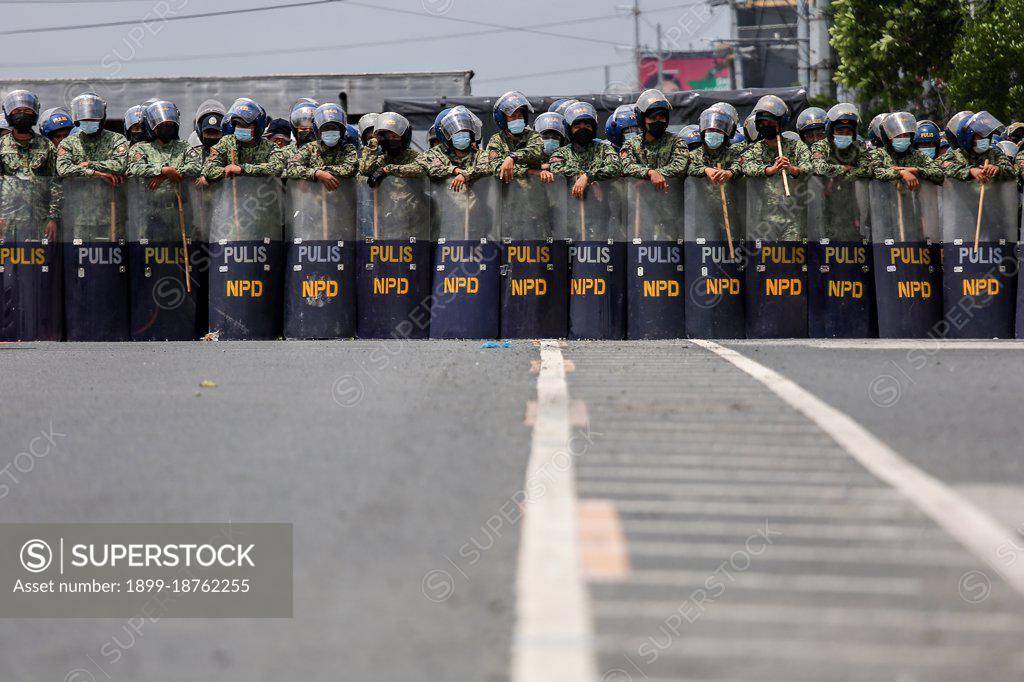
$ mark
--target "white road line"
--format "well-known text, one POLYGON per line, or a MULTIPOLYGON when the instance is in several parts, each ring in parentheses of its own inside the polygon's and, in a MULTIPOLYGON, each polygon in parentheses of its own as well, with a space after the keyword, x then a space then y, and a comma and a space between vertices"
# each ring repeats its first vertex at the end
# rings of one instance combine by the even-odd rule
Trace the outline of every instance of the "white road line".
POLYGON ((1012 530, 997 522, 946 485, 906 461, 895 451, 851 418, 776 372, 732 350, 710 341, 696 340, 696 344, 714 353, 762 383, 788 404, 815 423, 870 472, 899 491, 975 555, 1006 580, 1016 590, 1024 596, 1024 562, 1006 562, 998 553, 1019 538, 1012 530))
MULTIPOLYGON (((891 577, 818 574, 772 573, 754 573, 748 571, 728 587, 730 591, 751 590, 761 594, 774 591, 844 594, 878 594, 908 596, 916 596, 923 593, 923 580, 918 577, 909 578, 891 577)), ((662 570, 641 570, 631 573, 628 585, 644 585, 677 588, 691 587, 707 589, 708 573, 704 571, 662 570)))
POLYGON ((777 471, 766 469, 749 471, 742 469, 720 468, 670 467, 657 466, 639 467, 629 465, 611 466, 600 466, 588 465, 579 467, 579 478, 585 480, 599 480, 606 479, 617 482, 634 481, 673 481, 694 482, 699 481, 732 482, 754 482, 769 486, 781 483, 802 486, 821 484, 857 487, 879 487, 878 480, 864 472, 826 471, 777 471))
POLYGON ((556 341, 541 341, 541 366, 537 383, 537 409, 526 479, 522 531, 518 562, 516 587, 517 599, 515 636, 512 649, 511 682, 595 682, 599 679, 593 645, 593 624, 588 595, 581 569, 573 459, 569 447, 570 432, 569 403, 564 360, 556 341))
POLYGON ((726 502, 698 500, 690 501, 686 500, 618 499, 615 504, 620 514, 657 514, 663 517, 674 515, 709 516, 731 516, 776 519, 780 517, 804 517, 817 520, 827 520, 839 518, 873 520, 882 519, 888 521, 901 520, 917 520, 919 515, 912 505, 906 503, 898 504, 855 505, 820 502, 813 504, 803 504, 752 502, 726 502))
MULTIPOLYGON (((900 542, 918 541, 933 544, 954 544, 954 540, 926 519, 921 519, 927 524, 905 525, 891 525, 878 523, 862 524, 773 522, 773 529, 779 530, 787 540, 805 539, 834 541, 883 542, 900 542)), ((683 521, 652 519, 627 519, 621 522, 630 535, 715 536, 739 536, 744 539, 751 533, 751 525, 747 523, 723 521, 683 521)))
MULTIPOLYGON (((934 549, 926 546, 881 549, 874 546, 845 547, 812 545, 786 545, 777 544, 753 559, 734 543, 662 542, 633 540, 628 546, 631 557, 676 557, 682 559, 707 559, 729 561, 738 556, 743 560, 739 563, 754 561, 770 563, 785 562, 874 565, 882 566, 909 565, 947 569, 953 567, 969 569, 978 563, 967 553, 954 544, 947 549, 934 549)), ((763 548, 755 542, 754 547, 763 548)))
POLYGON ((881 486, 803 485, 768 483, 759 484, 709 483, 678 481, 591 481, 583 480, 576 485, 584 496, 668 496, 695 499, 709 497, 721 500, 740 498, 747 501, 763 499, 767 501, 777 499, 808 501, 818 500, 855 502, 900 501, 896 492, 889 488, 881 486))
POLYGON ((712 468, 726 466, 744 470, 753 469, 767 469, 773 471, 780 469, 794 469, 800 471, 861 471, 849 459, 817 454, 821 450, 817 447, 817 452, 800 457, 736 456, 723 455, 717 456, 667 454, 634 454, 626 453, 606 454, 588 453, 580 464, 581 470, 590 470, 593 465, 617 465, 631 464, 649 466, 673 465, 712 468))

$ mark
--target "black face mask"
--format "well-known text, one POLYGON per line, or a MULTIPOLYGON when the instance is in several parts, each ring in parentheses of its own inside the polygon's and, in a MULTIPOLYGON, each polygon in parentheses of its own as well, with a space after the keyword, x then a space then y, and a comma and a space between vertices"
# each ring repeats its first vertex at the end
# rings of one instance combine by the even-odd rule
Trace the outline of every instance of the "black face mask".
POLYGON ((204 148, 208 149, 215 145, 221 139, 219 138, 201 137, 201 143, 204 148))
POLYGON ((164 143, 179 139, 177 126, 165 125, 158 128, 155 135, 158 140, 164 143))
POLYGON ((766 124, 757 124, 756 129, 760 139, 773 140, 778 136, 778 128, 774 126, 766 124))
POLYGON ((388 155, 393 156, 400 154, 403 148, 403 144, 401 140, 385 139, 380 143, 382 147, 388 155))
POLYGON ((668 127, 668 121, 652 121, 647 124, 648 131, 654 138, 662 138, 667 131, 668 127))
POLYGON ((13 129, 20 134, 27 134, 32 132, 32 128, 37 122, 38 118, 38 114, 16 113, 10 117, 9 122, 13 129))
POLYGON ((297 130, 295 134, 297 140, 299 144, 305 144, 313 140, 314 136, 312 131, 299 131, 297 130))
POLYGON ((594 140, 596 136, 594 131, 587 127, 586 127, 572 133, 573 142, 579 145, 584 146, 588 145, 594 140))
POLYGON ((128 136, 129 140, 132 144, 143 142, 145 141, 145 137, 144 133, 140 131, 130 132, 128 136))

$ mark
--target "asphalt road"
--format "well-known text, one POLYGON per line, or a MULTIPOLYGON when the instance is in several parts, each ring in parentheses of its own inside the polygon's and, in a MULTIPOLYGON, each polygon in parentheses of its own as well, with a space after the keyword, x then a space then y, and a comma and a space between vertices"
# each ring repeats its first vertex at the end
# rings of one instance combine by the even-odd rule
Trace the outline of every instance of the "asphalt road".
MULTIPOLYGON (((19 476, 0 503, 2 522, 283 522, 295 524, 295 616, 289 620, 160 620, 129 639, 122 620, 0 620, 2 679, 65 681, 70 670, 85 669, 97 680, 163 682, 317 680, 509 680, 516 605, 517 522, 505 513, 523 485, 532 437, 523 415, 537 395, 537 347, 529 340, 492 350, 473 342, 353 342, 326 343, 94 344, 15 344, 0 347, 2 468, 38 434, 52 429, 57 447, 19 476), (98 652, 116 637, 124 655, 111 664, 98 652)), ((866 473, 832 439, 758 383, 715 355, 686 343, 568 343, 563 346, 575 430, 593 438, 576 469, 580 505, 612 510, 626 557, 604 575, 588 574, 599 679, 704 682, 934 682, 1015 678, 1024 670, 1017 644, 1024 627, 1021 597, 992 574, 985 600, 965 600, 957 579, 984 566, 897 492, 866 473), (766 526, 783 534, 687 626, 668 636, 663 627, 752 535, 766 526)), ((739 342, 727 345, 781 373, 865 426, 915 465, 949 485, 1010 528, 1024 524, 1019 388, 1024 378, 1024 349, 951 348, 907 360, 908 350, 739 342)))

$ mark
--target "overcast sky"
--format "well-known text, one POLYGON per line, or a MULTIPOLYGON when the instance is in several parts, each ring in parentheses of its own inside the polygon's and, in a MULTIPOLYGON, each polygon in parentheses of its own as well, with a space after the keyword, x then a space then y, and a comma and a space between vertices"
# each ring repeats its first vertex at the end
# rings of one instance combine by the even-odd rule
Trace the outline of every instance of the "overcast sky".
MULTIPOLYGON (((0 74, 5 78, 226 75, 260 75, 290 73, 348 73, 372 71, 474 70, 473 94, 498 94, 512 88, 543 95, 601 92, 605 86, 605 65, 611 65, 612 88, 632 78, 633 18, 617 8, 632 0, 359 0, 342 0, 248 13, 161 22, 160 18, 293 4, 297 0, 221 1, 179 0, 32 0, 28 2, 0 1, 0 42, 4 46, 0 74), (119 26, 25 33, 11 33, 30 29, 106 23, 126 22, 119 26)), ((708 49, 708 39, 728 37, 727 8, 709 9, 704 1, 641 0, 641 43, 655 45, 655 24, 661 22, 667 45, 677 49, 708 49)))

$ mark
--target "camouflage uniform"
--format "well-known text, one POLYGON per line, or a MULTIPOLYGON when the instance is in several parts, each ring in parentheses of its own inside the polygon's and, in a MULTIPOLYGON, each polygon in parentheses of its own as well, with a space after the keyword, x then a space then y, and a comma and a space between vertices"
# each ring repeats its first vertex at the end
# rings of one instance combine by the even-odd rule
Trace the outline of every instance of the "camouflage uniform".
POLYGON ((39 239, 45 231, 45 223, 49 220, 59 220, 61 208, 61 191, 56 179, 55 149, 48 139, 40 135, 35 135, 23 146, 17 142, 11 133, 0 138, 0 173, 3 177, 0 192, 0 218, 3 222, 0 231, 6 239, 39 239), (33 178, 55 178, 47 182, 42 180, 32 182, 33 178))
POLYGON ((150 178, 161 175, 163 168, 168 166, 176 168, 184 178, 198 178, 202 173, 202 160, 198 150, 188 145, 187 141, 177 140, 162 144, 153 142, 144 142, 131 146, 131 157, 127 169, 127 174, 131 176, 150 178))
POLYGON ((359 157, 358 150, 353 145, 341 142, 332 148, 319 141, 315 141, 296 148, 289 158, 283 177, 297 179, 314 180, 317 170, 325 170, 337 178, 351 178, 355 176, 358 170, 359 157))
POLYGON ((418 162, 424 167, 427 174, 433 179, 443 179, 453 177, 456 168, 460 169, 467 182, 471 182, 490 173, 486 158, 479 151, 467 150, 466 154, 460 158, 452 151, 445 149, 443 145, 438 145, 421 155, 418 162))
POLYGON ((608 143, 595 140, 585 147, 581 147, 575 143, 571 143, 560 148, 553 153, 550 159, 550 170, 553 174, 567 176, 574 178, 586 173, 590 181, 597 181, 621 177, 622 171, 620 159, 614 148, 608 143))
POLYGON ((489 174, 497 176, 504 159, 514 153, 516 161, 513 172, 513 178, 526 178, 529 170, 539 170, 544 161, 543 144, 543 138, 535 131, 528 128, 517 139, 508 133, 501 131, 493 135, 488 142, 483 154, 489 174))
POLYGON ((279 177, 285 169, 285 158, 280 149, 268 140, 262 139, 251 145, 240 144, 234 135, 225 135, 211 149, 203 168, 203 175, 210 180, 217 180, 224 177, 224 168, 233 162, 241 167, 244 176, 267 177, 279 177))
POLYGON ((733 172, 734 177, 741 175, 739 165, 742 152, 733 145, 725 144, 713 150, 702 144, 700 147, 691 151, 688 171, 688 175, 692 177, 704 177, 706 168, 715 168, 720 165, 721 169, 733 172))
MULTIPOLYGON (((792 186, 790 198, 785 196, 785 183, 780 173, 769 177, 765 169, 773 164, 778 157, 778 144, 776 140, 759 140, 749 146, 740 159, 740 171, 747 177, 765 179, 758 192, 752 193, 748 187, 748 202, 760 200, 760 224, 747 226, 750 239, 766 239, 772 241, 799 241, 806 238, 806 193, 800 191, 797 181, 791 175, 789 181, 792 186)), ((800 171, 800 184, 812 171, 811 157, 804 143, 782 138, 782 152, 800 171)))
POLYGON ((874 148, 869 155, 869 164, 874 178, 883 181, 894 181, 900 178, 900 172, 895 170, 893 166, 913 167, 919 169, 918 178, 927 180, 936 184, 942 184, 945 177, 941 166, 934 160, 928 157, 918 150, 912 148, 896 159, 889 151, 883 148, 874 148))
POLYGON ((410 148, 403 149, 397 159, 391 160, 382 152, 378 140, 374 139, 370 140, 364 149, 362 157, 359 162, 359 174, 368 177, 375 171, 379 169, 385 169, 389 175, 406 178, 414 178, 426 176, 425 166, 421 163, 421 154, 410 148))
MULTIPOLYGON (((167 178, 156 190, 149 190, 145 185, 146 179, 160 176, 164 167, 175 167, 184 178, 194 179, 201 175, 202 161, 199 151, 192 147, 184 140, 177 140, 166 143, 142 142, 131 146, 128 175, 138 178, 133 186, 129 186, 129 197, 137 191, 136 198, 145 197, 145 224, 133 224, 132 228, 146 238, 163 241, 180 239, 180 228, 176 194, 182 188, 176 183, 167 178)), ((191 195, 186 192, 181 192, 183 200, 188 201, 191 195)))
POLYGON ((625 143, 620 152, 622 163, 622 172, 624 176, 642 179, 647 179, 649 170, 656 170, 666 177, 682 177, 686 175, 690 159, 689 151, 683 139, 671 133, 666 133, 661 138, 647 143, 641 134, 625 143))
POLYGON ((815 143, 810 150, 812 173, 818 176, 834 178, 842 177, 846 178, 869 179, 874 177, 869 158, 870 154, 868 150, 856 144, 852 144, 846 149, 839 149, 828 138, 815 143), (844 171, 843 166, 851 167, 850 171, 844 171))
MULTIPOLYGON (((952 154, 951 163, 944 168, 945 176, 962 181, 971 180, 970 169, 976 167, 981 167, 987 159, 989 165, 997 166, 999 170, 992 180, 1013 180, 1017 179, 1013 163, 1001 150, 994 146, 982 154, 978 154, 973 151, 968 151, 961 149, 957 150, 952 154)), ((1020 159, 1020 154, 1015 158, 1020 159)))
POLYGON ((94 136, 80 134, 72 135, 64 139, 57 149, 56 169, 61 177, 91 177, 97 172, 101 172, 125 176, 127 169, 129 144, 124 136, 108 130, 102 130, 94 136), (83 168, 78 164, 89 161, 89 167, 83 168))

